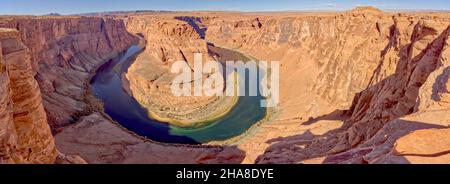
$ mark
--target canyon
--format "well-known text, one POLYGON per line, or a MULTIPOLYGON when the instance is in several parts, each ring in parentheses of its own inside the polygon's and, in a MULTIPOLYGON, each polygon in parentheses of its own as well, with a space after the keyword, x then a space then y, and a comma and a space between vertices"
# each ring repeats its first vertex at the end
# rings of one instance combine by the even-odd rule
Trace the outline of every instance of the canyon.
POLYGON ((450 105, 449 58, 450 14, 437 12, 386 12, 368 7, 342 12, 323 12, 319 13, 295 12, 246 13, 232 12, 155 12, 139 14, 127 13, 105 16, 66 16, 50 17, 0 16, 0 137, 0 163, 303 163, 450 163, 450 105), (221 59, 211 46, 232 50, 261 61, 280 61, 280 105, 268 112, 269 118, 255 124, 240 136, 227 140, 213 141, 199 145, 188 145, 159 143, 131 132, 105 114, 101 103, 92 93, 90 81, 98 68, 113 58, 120 56, 131 46, 140 43, 145 44, 145 50, 138 54, 122 80, 128 82, 123 89, 156 116, 162 119, 175 119, 179 121, 206 119, 211 115, 220 114, 233 104, 233 100, 214 97, 195 97, 178 99, 167 94, 170 64, 183 59, 192 67, 194 53, 202 53, 205 61, 221 59))
POLYGON ((30 52, 20 40, 19 32, 16 30, 6 29, 2 28, 0 34, 2 50, 0 67, 1 67, 2 88, 1 113, 1 138, 2 142, 0 156, 1 154, 1 163, 19 163, 23 162, 38 163, 47 163, 55 161, 57 154, 54 142, 47 121, 38 85, 33 74, 30 57, 30 52))
MULTIPOLYGON (((172 17, 139 16, 135 18, 131 18, 126 21, 128 30, 134 33, 139 33, 146 38, 146 48, 144 52, 138 56, 133 64, 125 75, 126 79, 130 83, 128 87, 130 94, 140 102, 149 112, 153 118, 180 126, 191 127, 202 126, 202 122, 209 121, 220 117, 229 112, 231 108, 237 101, 237 97, 196 95, 186 96, 177 96, 173 95, 171 90, 172 82, 178 75, 171 72, 171 66, 178 61, 186 61, 186 66, 193 70, 195 68, 194 63, 194 57, 193 53, 199 53, 199 61, 202 65, 210 61, 217 61, 208 51, 207 42, 201 39, 201 37, 192 26, 183 21, 177 20, 172 17)), ((209 80, 208 74, 200 74, 200 76, 194 76, 190 85, 192 87, 196 80, 201 81, 209 80)))

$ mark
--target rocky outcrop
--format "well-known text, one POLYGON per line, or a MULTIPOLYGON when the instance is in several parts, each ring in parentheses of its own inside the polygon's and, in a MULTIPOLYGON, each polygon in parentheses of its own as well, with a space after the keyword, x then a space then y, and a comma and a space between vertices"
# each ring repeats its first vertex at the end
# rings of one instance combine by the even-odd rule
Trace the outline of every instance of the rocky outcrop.
MULTIPOLYGON (((450 125, 450 118, 448 115, 450 111, 449 96, 448 90, 450 86, 448 73, 449 63, 449 35, 450 27, 443 30, 429 32, 432 28, 422 21, 416 25, 416 33, 410 38, 413 39, 429 40, 429 44, 424 45, 423 50, 414 52, 418 55, 404 64, 406 65, 415 65, 414 67, 408 66, 409 69, 399 68, 398 72, 411 70, 410 74, 397 75, 396 81, 384 84, 387 87, 400 89, 405 88, 404 93, 398 94, 389 92, 387 89, 382 89, 388 93, 372 92, 375 100, 367 101, 364 103, 370 103, 370 107, 377 107, 375 108, 367 108, 367 115, 363 116, 367 122, 372 124, 365 124, 364 127, 375 129, 380 129, 372 137, 368 131, 370 138, 367 142, 363 138, 359 149, 363 148, 371 151, 365 154, 351 156, 368 163, 449 163, 449 145, 450 141, 447 130, 450 125), (376 118, 372 119, 370 115, 376 115, 383 108, 382 110, 388 122, 376 118), (393 104, 391 108, 379 107, 382 104, 386 104, 386 99, 396 102, 398 99, 398 104, 393 104), (407 78, 411 86, 407 87, 400 84, 403 78, 407 78), (394 99, 391 95, 397 95, 394 99), (423 34, 427 32, 432 34, 423 34)), ((409 52, 409 56, 415 56, 411 52, 420 47, 417 42, 413 42, 404 52, 409 52)), ((358 135, 357 131, 364 126, 358 127, 361 121, 356 121, 354 127, 349 129, 354 135, 358 135)), ((346 157, 342 157, 339 162, 352 162, 346 157)), ((361 103, 361 98, 356 98, 356 103, 361 103)), ((330 163, 337 162, 333 159, 329 159, 330 163)), ((366 91, 362 91, 361 95, 365 95, 366 91)))
POLYGON ((162 164, 175 164, 186 163, 190 164, 201 163, 241 163, 245 153, 237 148, 231 146, 219 147, 200 147, 177 145, 170 145, 160 144, 145 140, 120 128, 98 113, 94 113, 84 117, 76 124, 70 126, 60 133, 56 135, 56 142, 60 150, 67 154, 78 155, 82 155, 85 160, 89 163, 110 163, 141 164, 145 163, 162 164))
POLYGON ((122 21, 111 19, 75 17, 0 17, 2 61, 0 65, 1 71, 1 105, 0 112, 1 162, 12 163, 53 163, 58 160, 60 162, 80 162, 81 158, 62 154, 56 151, 54 140, 50 130, 49 124, 55 128, 77 121, 79 115, 90 110, 85 97, 87 92, 90 73, 109 58, 113 57, 126 49, 137 39, 127 32, 122 21), (5 29, 3 28, 12 28, 18 30, 5 29))
MULTIPOLYGON (((147 40, 146 49, 143 53, 139 55, 126 74, 126 78, 129 82, 129 88, 132 96, 149 111, 150 115, 153 118, 180 126, 192 127, 203 126, 202 123, 221 116, 228 112, 237 101, 237 97, 217 96, 193 96, 175 96, 172 92, 171 87, 173 79, 179 74, 175 73, 171 73, 172 64, 178 61, 185 61, 192 71, 194 68, 194 53, 201 53, 202 63, 216 60, 208 50, 207 42, 203 40, 198 31, 190 24, 181 20, 176 20, 174 16, 156 15, 150 16, 132 16, 125 19, 128 29, 134 33, 140 34, 147 40)), ((202 78, 193 78, 191 82, 193 87, 194 82, 198 80, 206 80, 209 75, 201 74, 202 78)))
MULTIPOLYGON (((225 17, 204 18, 202 23, 207 25, 206 39, 220 46, 236 49, 262 60, 281 62, 280 75, 280 100, 283 111, 280 115, 282 119, 290 119, 300 117, 305 118, 314 117, 331 112, 336 109, 344 109, 349 107, 355 94, 367 86, 372 76, 372 72, 377 66, 380 60, 394 61, 395 53, 389 53, 384 59, 379 53, 389 45, 390 28, 394 23, 390 15, 382 14, 353 15, 345 13, 342 14, 306 14, 270 15, 230 15, 225 17)), ((383 73, 384 77, 390 73, 383 73)))
MULTIPOLYGON (((442 53, 446 48, 446 43, 449 36, 450 27, 442 31, 442 27, 430 25, 422 21, 418 21, 414 27, 409 44, 400 45, 400 54, 394 74, 371 86, 362 92, 356 95, 353 105, 350 109, 351 116, 349 120, 353 124, 347 135, 348 146, 354 146, 362 141, 364 141, 373 136, 386 122, 414 112, 414 108, 418 102, 419 90, 426 81, 431 73, 437 69, 441 63, 442 57, 442 53)), ((338 147, 336 151, 340 151, 338 147)))
MULTIPOLYGON (((3 59, 3 55, 0 49, 0 109, 0 137, 1 144, 0 151, 0 157, 2 162, 12 163, 16 160, 21 160, 20 156, 18 156, 14 151, 15 148, 13 147, 17 145, 17 136, 15 131, 13 118, 12 113, 13 111, 11 95, 10 80, 6 66, 6 64, 3 59)), ((12 34, 11 30, 0 29, 1 38, 6 37, 6 34, 12 34)), ((1 41, 0 44, 0 48, 1 48, 1 41)))
POLYGON ((96 163, 240 163, 244 154, 235 148, 174 146, 154 143, 133 135, 113 123, 98 113, 93 113, 79 119, 85 112, 91 112, 85 95, 87 92, 90 73, 109 58, 114 57, 133 43, 136 39, 127 32, 122 21, 111 19, 79 17, 1 17, 0 22, 0 27, 12 27, 19 31, 6 30, 2 29, 0 44, 4 54, 0 54, 0 139, 1 143, 0 148, 1 163, 48 163, 69 164, 96 163), (43 109, 43 103, 48 116, 48 123, 54 127, 65 127, 56 134, 57 152, 46 119, 46 115, 43 109), (167 153, 178 153, 173 157, 167 157, 167 153), (66 127, 72 121, 75 125, 66 127), (153 156, 148 156, 150 152, 154 152, 153 156), (33 77, 39 82, 39 87, 33 77), (39 96, 41 90, 43 99, 39 96), (17 51, 18 55, 10 52, 17 51), (11 73, 6 69, 10 67, 11 73), (125 159, 122 154, 126 155, 125 159))
MULTIPOLYGON (((449 163, 448 130, 449 124, 449 35, 450 15, 443 13, 388 13, 365 7, 342 13, 274 13, 258 14, 207 12, 140 15, 123 16, 126 25, 114 19, 69 17, 44 19, 38 18, 0 18, 0 25, 19 29, 23 41, 30 49, 31 63, 44 96, 44 106, 53 125, 60 125, 79 120, 76 124, 69 126, 56 136, 58 148, 65 154, 80 155, 90 163, 309 163, 449 163), (178 100, 168 95, 169 67, 174 61, 185 60, 192 67, 194 52, 204 53, 204 62, 215 56, 208 52, 206 43, 211 42, 219 46, 237 50, 262 60, 281 60, 280 77, 280 106, 274 110, 275 122, 262 124, 251 130, 234 146, 213 147, 205 146, 196 147, 160 144, 145 140, 128 133, 98 113, 87 114, 78 120, 79 112, 86 110, 89 106, 83 101, 89 72, 111 55, 115 55, 134 40, 124 29, 125 25, 128 30, 146 38, 147 49, 138 58, 125 77, 130 81, 130 91, 139 102, 160 116, 203 114, 204 105, 219 101, 209 98, 194 98, 187 100, 178 100)), ((6 69, 5 50, 0 65, 0 94, 0 108, 2 155, 6 162, 19 162, 27 158, 31 162, 43 162, 46 158, 24 157, 19 145, 20 133, 16 127, 16 116, 21 117, 23 113, 17 114, 14 100, 23 98, 14 94, 16 81, 6 69)), ((83 162, 77 157, 58 154, 57 163, 78 163, 83 162)), ((36 143, 36 150, 51 144, 51 140, 39 139, 49 144, 36 143)), ((42 117, 41 111, 36 109, 37 117, 42 117)), ((27 69, 28 83, 33 87, 27 69)), ((33 98, 38 94, 24 92, 33 98)))
MULTIPOLYGON (((267 151, 265 155, 259 158, 258 162, 284 162, 301 161, 306 159, 328 155, 334 155, 326 159, 325 163, 392 163, 397 161, 391 160, 380 161, 380 157, 390 150, 397 139, 411 131, 421 128, 422 129, 443 126, 447 126, 448 116, 443 116, 427 119, 416 118, 431 113, 432 109, 425 107, 417 112, 417 108, 423 107, 422 103, 427 103, 431 97, 425 98, 419 98, 419 91, 434 91, 445 88, 436 88, 436 80, 429 76, 435 71, 443 69, 448 65, 444 62, 448 60, 447 52, 450 21, 440 18, 420 19, 410 16, 403 16, 399 15, 392 18, 393 24, 390 28, 387 38, 388 44, 380 53, 380 60, 372 75, 367 88, 356 95, 350 108, 344 115, 349 115, 344 121, 345 126, 341 132, 314 139, 304 149, 295 151, 287 146, 282 154, 289 154, 290 158, 283 161, 280 150, 275 147, 267 151), (424 85, 428 80, 433 81, 431 85, 424 85), (432 122, 430 126, 421 122, 432 122), (415 117, 413 122, 408 117, 415 117)), ((448 106, 440 107, 441 114, 448 111, 448 106)), ((440 80, 445 80, 446 76, 442 76, 440 80)), ((445 101, 436 102, 442 105, 445 101)), ((448 93, 441 90, 443 94, 448 93)))
POLYGON ((37 81, 34 78, 35 73, 32 68, 32 62, 30 58, 30 51, 22 42, 18 31, 9 29, 0 29, 0 37, 1 49, 0 66, 1 86, 0 91, 1 101, 0 115, 1 119, 0 124, 0 163, 52 163, 55 161, 57 154, 54 141, 49 127, 47 123, 47 118, 43 107, 41 95, 37 81))
POLYGON ((446 129, 430 129, 418 130, 411 133, 403 137, 396 141, 395 148, 395 155, 402 156, 411 163, 446 163, 450 162, 450 141, 445 141, 450 139, 450 129, 446 129))
POLYGON ((85 95, 89 80, 90 72, 110 58, 115 56, 128 48, 137 39, 128 33, 123 22, 124 21, 108 18, 74 17, 2 17, 0 20, 0 27, 13 28, 19 30, 21 38, 26 46, 30 49, 31 63, 42 93, 44 105, 50 125, 54 127, 60 127, 76 121, 80 116, 89 110, 89 106, 85 101, 85 95))
MULTIPOLYGON (((237 147, 248 152, 245 162, 255 160, 255 153, 266 152, 256 160, 261 163, 280 163, 315 162, 309 159, 324 158, 323 162, 331 162, 332 158, 342 161, 366 163, 375 161, 371 159, 362 159, 362 155, 370 153, 373 148, 362 146, 369 143, 377 135, 388 137, 394 142, 400 133, 389 130, 382 135, 381 130, 403 125, 403 121, 397 119, 416 112, 419 104, 428 103, 418 99, 419 90, 439 91, 441 95, 448 93, 444 88, 431 87, 434 83, 422 87, 432 72, 441 67, 440 60, 448 60, 444 54, 450 17, 446 14, 396 13, 386 13, 373 8, 365 7, 342 13, 268 14, 216 14, 212 16, 198 13, 193 20, 206 27, 205 39, 218 45, 239 50, 262 60, 281 60, 280 79, 280 113, 275 123, 261 126, 260 131, 237 147), (400 125, 392 125, 392 121, 398 121, 400 125), (326 130, 315 133, 318 128, 326 130), (334 126, 336 122, 341 122, 339 126, 334 126)), ((436 122, 446 121, 443 116, 436 122)))

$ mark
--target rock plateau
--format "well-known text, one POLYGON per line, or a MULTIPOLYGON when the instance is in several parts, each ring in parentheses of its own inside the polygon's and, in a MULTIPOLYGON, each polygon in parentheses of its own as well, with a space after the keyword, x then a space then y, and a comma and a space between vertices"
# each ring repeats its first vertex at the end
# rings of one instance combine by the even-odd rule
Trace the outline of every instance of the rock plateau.
POLYGON ((0 161, 6 163, 82 163, 82 158, 89 163, 450 163, 450 95, 450 51, 449 47, 450 25, 450 14, 438 12, 414 12, 390 13, 367 7, 344 12, 300 13, 285 12, 271 13, 195 12, 171 13, 122 13, 107 17, 0 17, 0 150, 0 161), (232 144, 225 141, 216 146, 207 145, 193 146, 156 143, 130 133, 114 123, 92 103, 89 87, 89 79, 98 66, 125 50, 140 39, 146 40, 146 50, 139 55, 124 77, 129 83, 129 93, 146 107, 161 117, 185 120, 183 115, 202 119, 204 114, 214 114, 223 110, 204 112, 205 108, 217 103, 229 105, 232 100, 202 97, 177 99, 167 94, 169 64, 182 59, 192 66, 194 52, 203 53, 203 61, 216 60, 216 56, 208 51, 208 42, 220 47, 236 50, 259 60, 280 61, 280 105, 273 111, 273 121, 256 125, 232 144), (56 144, 50 131, 49 124, 55 134, 56 144))

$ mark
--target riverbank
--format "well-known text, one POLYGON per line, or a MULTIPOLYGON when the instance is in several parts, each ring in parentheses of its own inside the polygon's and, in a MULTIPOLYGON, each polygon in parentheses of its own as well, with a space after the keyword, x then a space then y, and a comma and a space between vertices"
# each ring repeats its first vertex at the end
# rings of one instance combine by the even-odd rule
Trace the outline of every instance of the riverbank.
MULTIPOLYGON (((149 117, 158 121, 165 122, 169 124, 184 128, 192 128, 192 129, 196 128, 200 128, 208 125, 213 122, 218 120, 226 115, 235 107, 239 100, 239 96, 236 95, 231 98, 231 105, 227 106, 225 106, 226 109, 222 112, 218 114, 213 114, 208 116, 204 119, 202 119, 194 121, 183 121, 171 118, 166 118, 162 117, 155 113, 150 110, 148 110, 149 117)), ((213 108, 215 107, 211 107, 209 108, 213 108)))
MULTIPOLYGON (((250 137, 258 132, 258 128, 259 128, 264 124, 270 123, 276 120, 278 117, 281 110, 278 108, 266 108, 266 113, 265 117, 256 123, 254 124, 244 132, 241 134, 235 137, 226 140, 209 142, 204 145, 218 146, 229 145, 233 145, 237 146, 241 143, 247 141, 250 137)), ((214 45, 214 44, 209 42, 209 45, 214 47, 215 48, 225 49, 239 54, 240 59, 245 58, 249 61, 260 61, 257 58, 247 54, 245 54, 240 51, 236 49, 230 48, 227 47, 214 45)), ((227 59, 229 58, 224 58, 227 59)))
MULTIPOLYGON (((143 107, 147 109, 150 118, 176 126, 186 128, 198 128, 206 126, 215 121, 221 118, 228 113, 236 105, 239 100, 238 95, 230 96, 182 96, 180 97, 173 95, 171 88, 173 79, 178 76, 171 73, 170 63, 163 64, 158 62, 147 52, 140 55, 128 70, 125 76, 128 82, 124 83, 125 87, 131 96, 137 100, 143 107)), ((208 76, 203 75, 205 80, 208 76)))
MULTIPOLYGON (((127 71, 127 66, 131 65, 133 60, 128 61, 126 57, 131 57, 126 54, 121 59, 105 65, 102 69, 98 71, 92 82, 94 94, 100 100, 103 105, 103 111, 113 120, 128 130, 140 136, 145 137, 157 142, 181 144, 204 144, 215 141, 223 141, 240 135, 245 132, 254 124, 263 119, 267 113, 267 109, 260 106, 260 102, 263 98, 260 96, 250 97, 252 96, 241 96, 235 106, 230 106, 224 116, 215 119, 207 125, 197 128, 186 128, 169 124, 163 121, 159 121, 153 118, 149 118, 148 109, 143 108, 134 98, 127 93, 123 86, 123 72, 127 71)), ((132 53, 137 52, 135 48, 129 48, 136 51, 128 51, 132 53)))

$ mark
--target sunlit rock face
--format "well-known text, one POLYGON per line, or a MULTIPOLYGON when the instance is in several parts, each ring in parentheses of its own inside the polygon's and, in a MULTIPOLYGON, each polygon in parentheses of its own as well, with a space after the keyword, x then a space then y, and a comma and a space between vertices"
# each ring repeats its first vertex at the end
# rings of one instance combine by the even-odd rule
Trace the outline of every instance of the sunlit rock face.
MULTIPOLYGON (((447 17, 431 17, 425 18, 412 15, 397 15, 392 18, 380 13, 376 19, 370 19, 370 15, 364 13, 360 15, 370 24, 358 24, 363 26, 368 25, 365 29, 355 29, 352 34, 364 32, 367 39, 362 39, 366 44, 358 47, 357 52, 367 49, 359 54, 352 53, 347 61, 358 61, 346 69, 361 65, 358 69, 345 72, 339 71, 340 64, 345 64, 346 60, 339 63, 335 74, 340 76, 350 73, 354 75, 347 78, 333 77, 322 85, 326 86, 340 84, 344 81, 353 81, 348 84, 365 84, 360 87, 367 85, 361 92, 356 94, 350 107, 343 115, 349 116, 343 120, 348 127, 341 132, 330 135, 325 139, 316 139, 303 150, 294 152, 292 157, 283 157, 276 147, 260 158, 260 162, 300 161, 308 158, 341 153, 324 161, 328 163, 383 163, 402 162, 397 159, 388 160, 384 155, 389 153, 397 139, 408 132, 400 131, 405 128, 410 131, 422 128, 448 127, 448 115, 421 118, 438 106, 443 114, 449 110, 445 98, 447 92, 442 84, 449 78, 444 71, 448 65, 445 61, 449 60, 447 55, 449 24, 447 17), (375 47, 379 41, 384 42, 385 47, 375 47), (368 67, 365 73, 356 71, 368 67), (369 56, 370 60, 357 58, 369 56), (384 19, 391 23, 381 23, 384 19), (364 31, 373 30, 372 34, 364 31), (408 117, 415 117, 413 122, 408 117), (419 125, 423 123, 432 125, 419 125), (375 44, 369 43, 375 40, 375 44), (384 30, 383 27, 390 27, 384 30), (297 156, 297 160, 292 158, 297 156), (440 78, 436 79, 437 74, 440 78), (355 83, 354 80, 360 81, 355 83)), ((340 85, 331 88, 341 92, 335 94, 349 94, 359 87, 345 88, 340 85)), ((413 157, 415 158, 408 162, 415 163, 426 162, 426 155, 413 157)), ((358 36, 344 39, 347 43, 358 44, 358 36)), ((405 148, 412 141, 402 141, 397 143, 405 148)), ((345 46, 346 51, 339 52, 342 57, 349 49, 345 46)), ((450 162, 446 156, 439 161, 450 162)), ((319 76, 318 81, 314 86, 321 85, 319 76)), ((350 19, 349 28, 354 20, 350 19)), ((330 98, 336 101, 341 98, 330 98)), ((329 93, 325 96, 333 95, 329 93)), ((409 136, 420 134, 416 133, 409 136)))
POLYGON ((18 30, 20 37, 25 45, 29 48, 31 64, 42 92, 44 107, 45 107, 50 125, 54 127, 59 127, 77 121, 80 115, 86 114, 90 107, 84 101, 90 73, 94 71, 97 67, 126 49, 137 39, 125 29, 123 21, 109 18, 89 17, 2 17, 0 20, 0 27, 13 28, 18 30))
MULTIPOLYGON (((394 65, 396 55, 394 49, 383 58, 379 53, 389 45, 390 27, 394 22, 388 15, 371 13, 367 14, 354 12, 339 14, 307 14, 239 15, 223 17, 206 18, 201 22, 207 26, 206 39, 219 45, 223 45, 227 47, 237 49, 262 60, 273 61, 281 61, 281 82, 280 86, 281 104, 284 110, 281 115, 284 118, 294 118, 298 116, 308 118, 331 112, 336 109, 343 109, 349 107, 355 94, 365 88, 369 83, 373 75, 373 72, 381 60, 389 62, 394 65)), ((390 75, 394 71, 384 71, 380 77, 390 75)))
MULTIPOLYGON (((12 152, 14 151, 14 147, 17 143, 16 133, 15 131, 13 118, 12 113, 13 111, 11 95, 10 81, 5 61, 3 59, 3 55, 0 51, 0 127, 0 142, 1 140, 0 155, 1 161, 4 163, 10 163, 15 161, 13 160, 19 160, 23 158, 18 158, 18 155, 12 152)), ((4 34, 11 34, 11 31, 2 29, 0 33, 2 38, 7 36, 4 34)))
MULTIPOLYGON (((29 162, 43 163, 55 161, 54 150, 46 128, 38 130, 45 118, 36 92, 21 92, 17 95, 19 85, 25 85, 31 91, 37 91, 33 76, 38 80, 43 96, 43 102, 50 123, 55 126, 66 125, 70 122, 78 122, 57 135, 58 144, 64 153, 79 154, 90 163, 307 163, 450 163, 448 137, 449 117, 449 35, 450 15, 446 13, 387 13, 371 8, 358 8, 352 11, 336 13, 244 13, 204 12, 118 16, 124 23, 116 19, 68 17, 54 18, 18 17, 0 19, 0 27, 18 28, 20 32, 2 31, 3 38, 19 37, 25 45, 10 41, 0 41, 3 53, 0 57, 0 134, 2 163, 29 162), (280 92, 281 102, 273 115, 274 122, 261 124, 233 146, 224 146, 220 148, 201 147, 197 148, 157 144, 132 136, 113 124, 99 113, 93 113, 78 120, 79 112, 85 112, 89 108, 84 98, 90 73, 107 58, 127 48, 136 39, 125 30, 138 34, 146 38, 146 51, 141 54, 123 78, 130 82, 128 91, 143 104, 148 103, 148 99, 157 99, 151 103, 170 107, 152 109, 162 115, 167 112, 196 112, 203 105, 215 102, 213 98, 197 98, 186 101, 173 99, 165 95, 168 89, 161 77, 168 72, 171 64, 179 60, 185 60, 192 65, 194 52, 204 53, 204 62, 213 59, 214 55, 208 54, 207 42, 239 51, 261 60, 280 61, 280 92), (27 154, 25 146, 32 148, 30 153, 44 149, 50 156, 27 154), (25 123, 30 117, 36 120, 33 124, 25 123), (31 62, 17 63, 18 59, 31 62), (11 50, 19 50, 20 56, 11 50), (41 139, 29 136, 39 135, 41 139), (16 75, 20 71, 25 75, 16 75), (170 158, 167 153, 174 153, 170 158)), ((74 162, 79 159, 72 157, 65 162, 74 162)))
MULTIPOLYGON (((446 99, 448 92, 442 84, 446 82, 448 77, 445 73, 446 62, 448 58, 446 52, 448 36, 449 15, 442 13, 429 14, 421 13, 387 13, 371 8, 359 8, 343 13, 312 13, 296 14, 292 13, 256 14, 216 14, 212 17, 205 14, 196 14, 194 20, 198 25, 206 27, 205 38, 215 44, 239 50, 262 60, 281 60, 281 97, 280 112, 277 123, 263 126, 259 133, 250 142, 241 144, 242 149, 251 150, 250 160, 254 152, 266 151, 256 161, 263 163, 295 162, 309 161, 314 158, 342 154, 331 159, 321 159, 322 162, 339 162, 372 163, 393 148, 393 144, 400 134, 386 130, 398 126, 403 126, 402 121, 397 119, 405 116, 429 111, 436 106, 444 111, 448 110, 446 99), (345 122, 342 127, 327 126, 330 132, 324 135, 314 133, 313 123, 317 125, 329 120, 345 122), (383 150, 374 143, 375 136, 391 137, 392 144, 385 144, 383 150), (375 146, 379 152, 372 151, 372 147, 364 148, 369 145, 375 146), (294 122, 302 123, 306 126, 299 126, 294 122), (359 150, 354 150, 362 145, 366 145, 359 150)), ((434 117, 433 124, 445 124, 447 116, 434 117)))
POLYGON ((96 18, 68 17, 1 17, 0 22, 1 31, 0 40, 2 53, 0 67, 1 89, 0 130, 1 146, 0 159, 2 163, 54 163, 58 155, 60 161, 73 156, 67 156, 62 159, 62 155, 56 151, 53 137, 49 128, 49 124, 56 128, 77 120, 79 115, 89 111, 89 107, 86 102, 85 96, 88 86, 89 73, 94 71, 96 67, 125 50, 137 39, 126 31, 122 20, 96 18))
MULTIPOLYGON (((206 42, 195 28, 187 22, 180 20, 174 15, 155 15, 147 16, 131 16, 125 19, 126 25, 129 31, 134 33, 141 34, 146 40, 146 48, 144 52, 139 55, 128 71, 124 78, 130 83, 126 87, 134 98, 149 111, 151 117, 166 122, 180 126, 187 127, 194 127, 203 126, 203 123, 224 115, 230 110, 237 101, 237 97, 231 96, 207 96, 201 90, 202 96, 194 96, 194 86, 190 96, 175 96, 171 88, 174 79, 180 74, 171 72, 171 68, 174 63, 180 61, 185 61, 187 66, 191 69, 195 69, 194 62, 194 54, 199 52, 202 65, 211 61, 216 61, 215 55, 208 52, 208 47, 206 42)), ((193 87, 196 80, 203 81, 208 80, 208 75, 202 74, 201 78, 192 77, 192 80, 186 81, 193 87)))
POLYGON ((22 42, 18 31, 9 29, 0 29, 1 56, 0 59, 0 77, 2 81, 0 91, 1 101, 0 116, 1 120, 0 133, 0 163, 52 163, 55 161, 57 154, 54 141, 47 120, 46 114, 43 107, 41 95, 38 84, 34 77, 35 73, 32 68, 29 50, 22 42))

